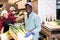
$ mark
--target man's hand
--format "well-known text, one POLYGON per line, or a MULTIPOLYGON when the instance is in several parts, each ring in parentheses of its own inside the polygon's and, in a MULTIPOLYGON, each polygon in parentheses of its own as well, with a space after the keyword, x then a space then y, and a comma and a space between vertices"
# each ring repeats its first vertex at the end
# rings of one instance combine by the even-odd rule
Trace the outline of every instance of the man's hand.
POLYGON ((25 36, 25 37, 29 37, 31 34, 31 32, 27 32, 25 36))

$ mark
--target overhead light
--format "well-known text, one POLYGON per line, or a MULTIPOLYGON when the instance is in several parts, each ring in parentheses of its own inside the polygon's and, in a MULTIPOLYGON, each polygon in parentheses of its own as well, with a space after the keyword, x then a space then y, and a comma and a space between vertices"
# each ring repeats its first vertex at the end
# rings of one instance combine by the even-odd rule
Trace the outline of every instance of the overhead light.
POLYGON ((60 1, 58 2, 59 4, 60 2, 60 1))
POLYGON ((33 1, 35 0, 30 0, 33 1))

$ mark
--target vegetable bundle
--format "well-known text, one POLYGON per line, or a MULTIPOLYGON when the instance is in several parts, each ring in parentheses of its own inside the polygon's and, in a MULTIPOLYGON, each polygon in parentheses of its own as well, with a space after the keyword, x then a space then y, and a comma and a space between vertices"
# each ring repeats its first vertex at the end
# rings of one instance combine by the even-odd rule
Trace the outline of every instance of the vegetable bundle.
POLYGON ((24 25, 19 24, 21 25, 17 26, 10 24, 12 26, 10 27, 13 32, 17 35, 19 34, 17 33, 25 34, 26 32, 26 31, 23 26, 24 25))

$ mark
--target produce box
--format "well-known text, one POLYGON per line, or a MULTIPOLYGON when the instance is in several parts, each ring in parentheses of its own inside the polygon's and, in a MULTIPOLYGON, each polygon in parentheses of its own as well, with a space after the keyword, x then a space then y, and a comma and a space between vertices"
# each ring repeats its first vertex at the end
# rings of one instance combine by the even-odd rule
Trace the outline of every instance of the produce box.
POLYGON ((31 32, 27 32, 24 28, 23 24, 19 23, 14 24, 16 25, 11 25, 9 31, 9 32, 14 39, 17 40, 31 40, 32 39, 32 35, 31 32))
POLYGON ((19 27, 21 23, 15 23, 14 25, 10 24, 9 23, 10 26, 9 31, 10 35, 15 39, 13 40, 18 40, 18 36, 17 35, 19 31, 18 30, 19 27))
POLYGON ((10 28, 9 31, 10 35, 15 39, 13 40, 17 40, 18 37, 17 36, 10 28))
POLYGON ((31 34, 28 38, 24 38, 25 34, 21 34, 20 32, 17 36, 10 28, 9 31, 10 35, 15 39, 13 40, 23 40, 21 39, 26 40, 31 40, 32 39, 32 35, 31 34))

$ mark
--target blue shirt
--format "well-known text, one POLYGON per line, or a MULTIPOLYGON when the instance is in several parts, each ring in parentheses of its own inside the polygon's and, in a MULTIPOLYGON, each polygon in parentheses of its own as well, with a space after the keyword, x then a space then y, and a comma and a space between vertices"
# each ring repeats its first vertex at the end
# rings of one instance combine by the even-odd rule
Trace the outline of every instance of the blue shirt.
POLYGON ((27 18, 27 20, 26 20, 26 26, 25 27, 27 31, 30 31, 31 30, 34 29, 32 32, 38 33, 37 32, 41 31, 41 23, 40 23, 40 17, 35 13, 34 12, 31 12, 31 14, 29 15, 29 18, 27 18), (36 27, 36 28, 35 27, 36 27), (34 29, 35 28, 35 29, 34 29))

